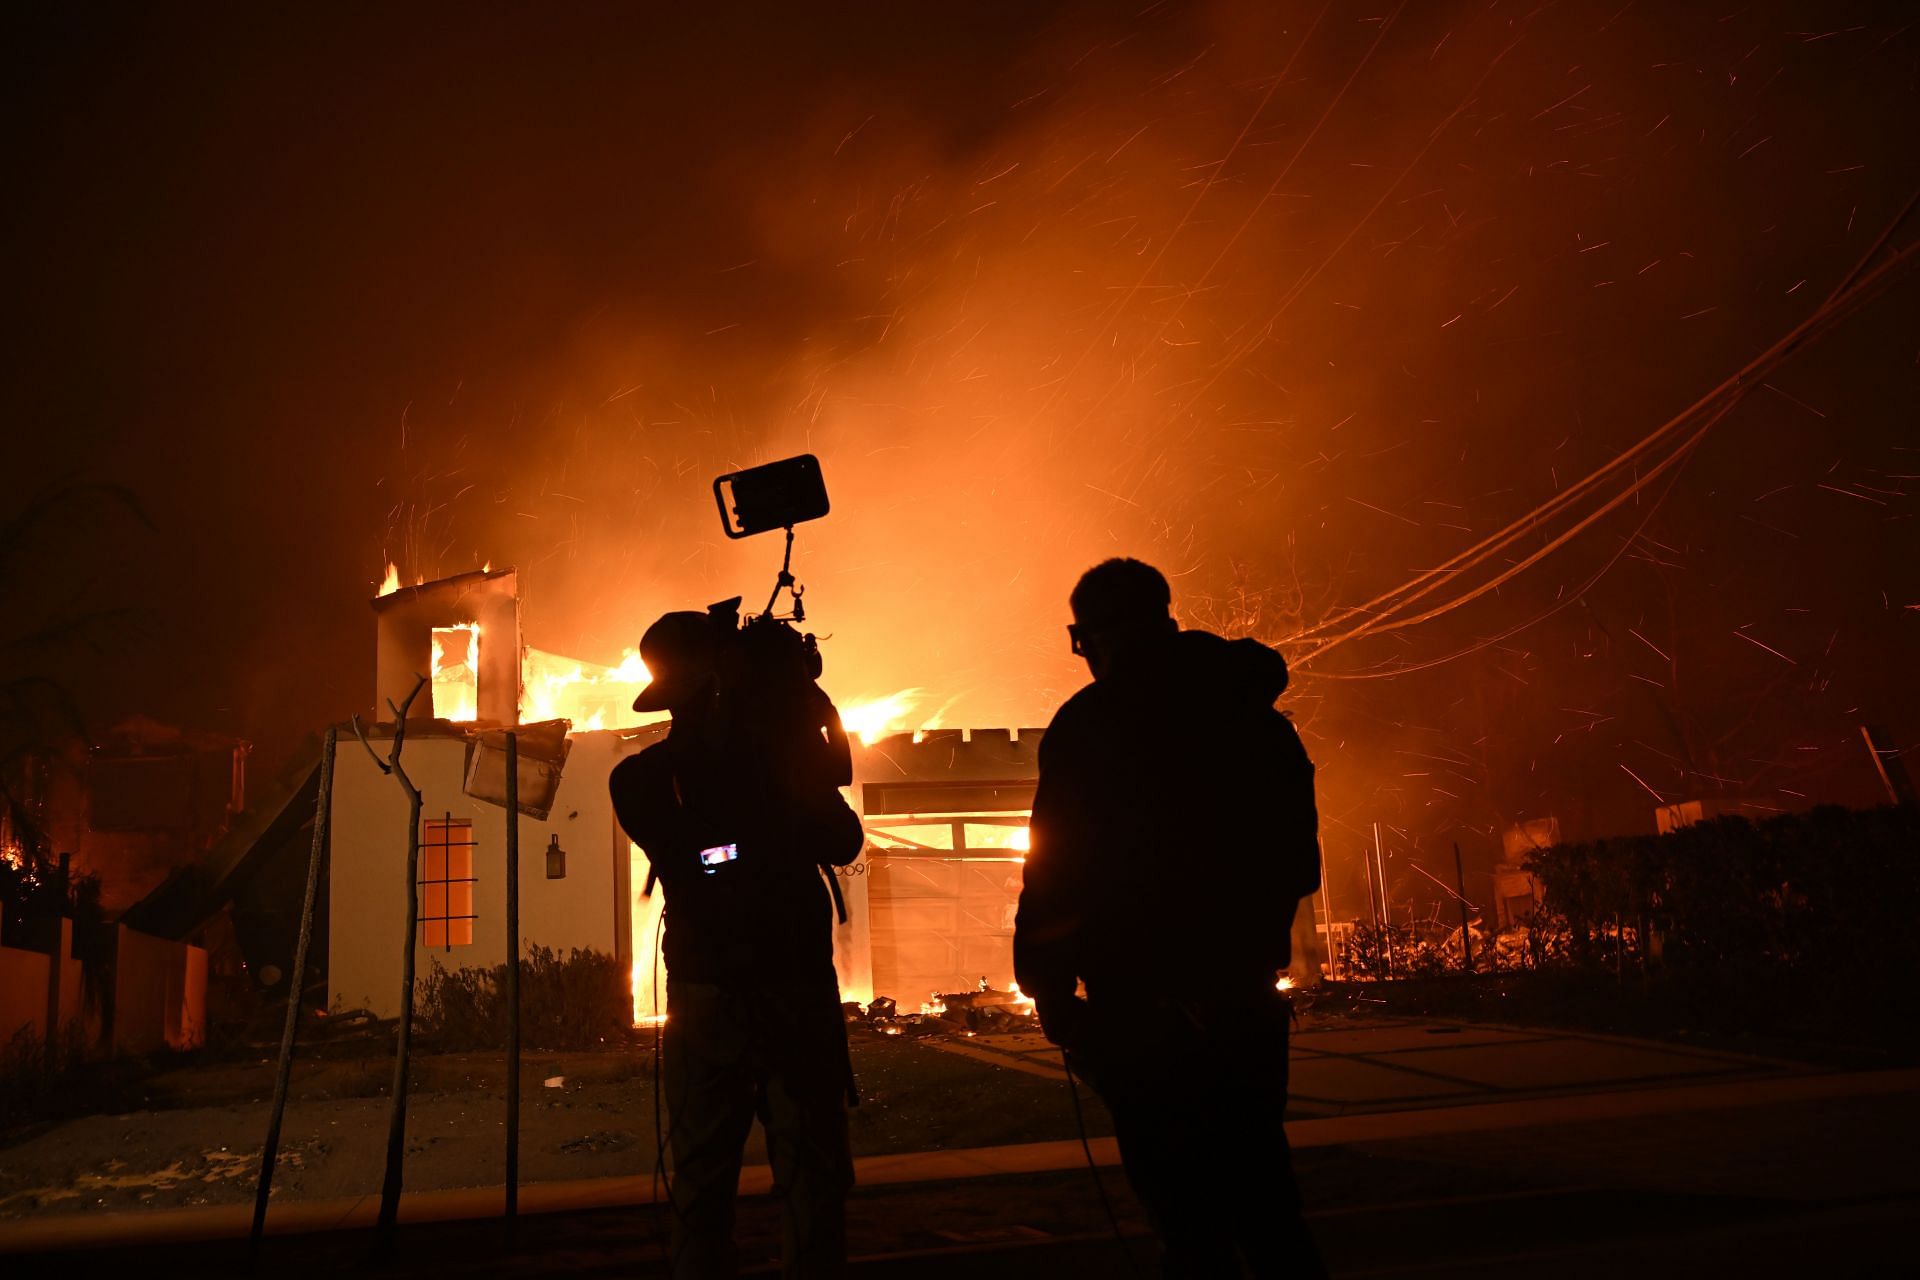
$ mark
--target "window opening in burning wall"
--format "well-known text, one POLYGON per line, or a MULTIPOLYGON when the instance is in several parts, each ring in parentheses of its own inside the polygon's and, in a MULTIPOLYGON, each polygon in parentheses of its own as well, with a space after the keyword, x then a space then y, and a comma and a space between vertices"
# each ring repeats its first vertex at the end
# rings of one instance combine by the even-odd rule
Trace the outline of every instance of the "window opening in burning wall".
POLYGON ((432 629, 431 675, 433 708, 436 718, 451 721, 474 721, 478 714, 478 684, 480 629, 479 623, 464 623, 449 627, 437 627, 432 629))
POLYGON ((474 896, 473 852, 475 845, 472 821, 446 815, 439 819, 426 819, 423 825, 420 918, 423 945, 449 950, 453 947, 473 944, 474 896))

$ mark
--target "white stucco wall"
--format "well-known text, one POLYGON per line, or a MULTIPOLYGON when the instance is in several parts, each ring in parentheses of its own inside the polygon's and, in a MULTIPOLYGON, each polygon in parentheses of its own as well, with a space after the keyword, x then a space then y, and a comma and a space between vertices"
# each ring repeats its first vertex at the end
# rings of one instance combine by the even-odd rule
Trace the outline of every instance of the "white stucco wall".
MULTIPOLYGON (((645 885, 646 860, 634 855, 612 812, 606 782, 615 763, 657 741, 657 729, 626 738, 616 731, 576 734, 549 820, 520 819, 520 908, 522 941, 562 951, 581 946, 613 954, 630 967, 639 956, 641 1013, 653 1011, 650 951, 658 935, 646 903, 633 901, 645 885), (565 879, 545 879, 545 850, 554 833, 568 854, 565 879), (636 919, 641 941, 633 945, 636 919)), ((406 799, 394 779, 379 772, 350 735, 341 742, 335 770, 329 872, 329 1004, 339 1008, 366 1008, 381 1017, 397 1016, 405 913, 406 799)), ((474 823, 474 932, 472 945, 418 949, 417 968, 489 967, 505 962, 505 809, 464 795, 465 737, 409 736, 401 757, 423 796, 423 820, 450 814, 474 823)), ((841 879, 851 922, 835 929, 835 958, 845 999, 872 999, 864 877, 853 871, 841 879)), ((383 755, 389 743, 373 741, 383 755)))
MULTIPOLYGON (((607 793, 607 778, 616 761, 648 745, 653 734, 627 741, 612 731, 576 735, 552 812, 544 823, 522 815, 520 826, 520 921, 523 944, 541 944, 562 952, 577 947, 604 950, 631 964, 628 842, 618 828, 607 793), (547 880, 545 850, 554 834, 568 854, 565 879, 547 880)), ((378 771, 356 741, 343 739, 335 768, 329 877, 329 1004, 391 1017, 399 1012, 401 955, 405 932, 406 799, 394 779, 378 771)), ((401 757, 423 796, 423 820, 450 814, 474 823, 474 943, 449 949, 420 947, 416 965, 423 976, 431 963, 449 968, 488 967, 505 962, 505 809, 464 795, 465 737, 409 736, 401 757)), ((375 739, 374 748, 384 753, 388 743, 375 739)))

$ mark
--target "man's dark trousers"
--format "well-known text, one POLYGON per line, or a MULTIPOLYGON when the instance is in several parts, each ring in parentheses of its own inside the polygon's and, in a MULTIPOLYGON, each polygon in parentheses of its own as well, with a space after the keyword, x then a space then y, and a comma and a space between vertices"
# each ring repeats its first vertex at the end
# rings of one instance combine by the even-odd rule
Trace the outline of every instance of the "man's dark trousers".
POLYGON ((1255 1277, 1316 1276, 1325 1272, 1304 1225, 1283 1124, 1287 1092, 1287 1037, 1291 1011, 1284 997, 1271 990, 1226 999, 1128 993, 1111 996, 1090 989, 1086 1040, 1067 1055, 1069 1063, 1099 1094, 1112 1115, 1125 1174, 1163 1243, 1163 1274, 1171 1279, 1241 1276, 1241 1258, 1255 1277))
POLYGON ((765 1128, 775 1190, 787 1216, 783 1274, 808 1280, 845 1275, 845 1200, 853 1179, 846 1110, 849 1080, 844 1020, 831 974, 824 981, 738 985, 668 982, 668 1020, 664 1032, 663 1083, 672 1155, 673 1276, 687 1280, 726 1280, 737 1272, 738 1260, 731 1238, 742 1151, 756 1116, 765 1128))

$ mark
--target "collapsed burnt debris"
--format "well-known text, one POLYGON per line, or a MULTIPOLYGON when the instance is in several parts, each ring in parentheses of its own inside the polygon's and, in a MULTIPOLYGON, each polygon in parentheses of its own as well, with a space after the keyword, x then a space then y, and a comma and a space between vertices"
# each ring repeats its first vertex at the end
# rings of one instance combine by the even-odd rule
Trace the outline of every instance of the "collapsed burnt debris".
POLYGON ((976 990, 934 995, 915 1012, 901 1012, 895 999, 879 995, 864 1007, 853 1001, 843 1005, 849 1023, 886 1035, 917 1037, 944 1035, 971 1038, 979 1035, 1010 1034, 1037 1030, 1033 1001, 1019 991, 1017 984, 1006 990, 992 988, 983 976, 976 990))

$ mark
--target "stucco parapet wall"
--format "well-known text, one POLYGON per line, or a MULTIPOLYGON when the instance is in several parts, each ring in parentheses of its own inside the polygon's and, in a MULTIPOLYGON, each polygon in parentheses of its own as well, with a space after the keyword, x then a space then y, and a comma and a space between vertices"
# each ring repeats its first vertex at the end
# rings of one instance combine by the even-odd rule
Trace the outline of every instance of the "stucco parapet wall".
POLYGON ((949 781, 1038 778, 1038 749, 1045 731, 1041 728, 955 728, 896 734, 867 745, 856 743, 853 752, 856 780, 878 782, 905 780, 949 781))

